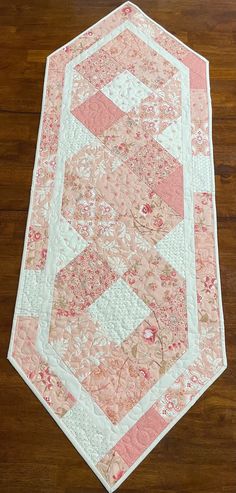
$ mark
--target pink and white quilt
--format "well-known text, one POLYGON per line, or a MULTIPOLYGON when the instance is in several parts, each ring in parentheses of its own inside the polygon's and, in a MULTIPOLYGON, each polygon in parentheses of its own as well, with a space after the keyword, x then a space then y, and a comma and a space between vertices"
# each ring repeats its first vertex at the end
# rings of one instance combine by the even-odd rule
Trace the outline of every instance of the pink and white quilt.
POLYGON ((47 60, 42 111, 21 273, 8 358, 95 473, 109 492, 113 492, 224 370, 226 362, 217 244, 213 155, 211 132, 211 108, 208 61, 177 40, 130 2, 126 2, 95 25, 49 56, 47 60))

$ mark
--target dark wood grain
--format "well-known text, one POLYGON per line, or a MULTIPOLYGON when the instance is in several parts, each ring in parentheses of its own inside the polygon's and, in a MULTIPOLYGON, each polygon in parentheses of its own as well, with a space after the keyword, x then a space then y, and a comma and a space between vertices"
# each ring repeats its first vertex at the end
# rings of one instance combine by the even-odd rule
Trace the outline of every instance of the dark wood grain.
MULTIPOLYGON (((0 252, 1 263, 0 304, 1 335, 0 360, 0 491, 4 493, 96 493, 104 491, 98 480, 48 414, 6 359, 18 280, 38 127, 46 56, 108 13, 123 2, 106 0, 0 0, 0 44, 1 48, 0 79, 0 252)), ((228 359, 228 369, 160 443, 121 487, 119 491, 126 493, 236 493, 236 398, 235 394, 236 360, 235 350, 236 326, 236 99, 236 0, 138 0, 138 5, 149 15, 191 47, 210 60, 211 84, 213 108, 213 135, 215 162, 219 244, 228 359)))

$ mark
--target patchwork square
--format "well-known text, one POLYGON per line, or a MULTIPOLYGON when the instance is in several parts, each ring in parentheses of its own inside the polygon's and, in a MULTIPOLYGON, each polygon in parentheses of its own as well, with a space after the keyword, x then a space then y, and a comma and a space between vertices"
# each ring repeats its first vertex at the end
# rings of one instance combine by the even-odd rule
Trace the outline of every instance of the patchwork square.
POLYGON ((54 292, 54 303, 56 307, 56 312, 59 317, 64 315, 73 316, 77 315, 91 304, 117 279, 117 275, 112 271, 105 259, 101 258, 92 246, 88 246, 83 252, 72 260, 67 266, 60 270, 56 277, 54 292))
POLYGON ((113 154, 123 160, 124 160, 138 152, 141 147, 146 143, 148 137, 148 133, 143 133, 142 127, 134 122, 129 116, 125 114, 125 115, 116 122, 109 128, 103 132, 100 136, 100 138, 105 145, 105 146, 109 148, 113 154))
POLYGON ((158 184, 162 182, 172 171, 179 166, 179 162, 172 156, 158 143, 155 140, 151 139, 146 145, 141 148, 137 154, 127 161, 127 163, 130 168, 140 179, 145 181, 146 184, 150 186, 153 191, 157 192, 158 188, 158 184))
POLYGON ((136 106, 151 93, 151 90, 147 87, 128 71, 125 71, 115 77, 110 83, 103 87, 102 92, 116 104, 122 111, 127 112, 134 108, 136 106))
POLYGON ((100 89, 112 80, 122 69, 119 63, 118 64, 114 58, 110 57, 106 51, 101 49, 95 53, 76 66, 76 70, 86 79, 97 89, 100 89))
POLYGON ((130 288, 124 280, 119 279, 89 307, 89 312, 94 321, 100 325, 111 339, 119 345, 150 313, 150 309, 145 304, 130 288))
POLYGON ((120 119, 124 113, 108 98, 101 92, 97 92, 97 93, 89 98, 84 102, 73 110, 72 109, 72 114, 82 123, 93 133, 98 136, 111 127, 113 123, 120 119))

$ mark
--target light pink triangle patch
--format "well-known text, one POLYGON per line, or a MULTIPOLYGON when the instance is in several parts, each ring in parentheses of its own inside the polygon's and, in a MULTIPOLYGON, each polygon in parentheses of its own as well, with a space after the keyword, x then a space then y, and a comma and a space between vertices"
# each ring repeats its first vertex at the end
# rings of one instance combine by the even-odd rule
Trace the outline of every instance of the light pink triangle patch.
POLYGON ((41 119, 21 272, 8 358, 109 492, 113 492, 198 399, 225 369, 226 362, 217 242, 210 98, 208 61, 179 41, 130 2, 126 2, 106 17, 48 57, 46 71, 41 119))
POLYGON ((167 178, 157 185, 156 191, 159 196, 182 217, 184 216, 184 208, 183 185, 183 169, 180 164, 173 172, 169 174, 167 178))

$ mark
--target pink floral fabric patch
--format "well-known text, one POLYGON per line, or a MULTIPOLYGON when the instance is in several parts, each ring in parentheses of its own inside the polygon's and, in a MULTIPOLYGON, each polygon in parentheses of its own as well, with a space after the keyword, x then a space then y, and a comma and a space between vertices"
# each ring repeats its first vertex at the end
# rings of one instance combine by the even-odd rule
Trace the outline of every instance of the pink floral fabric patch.
POLYGON ((109 492, 113 492, 224 370, 226 363, 217 243, 213 156, 211 130, 211 112, 208 61, 175 38, 130 2, 126 2, 102 20, 48 57, 41 120, 21 273, 8 358, 93 470, 109 492))

